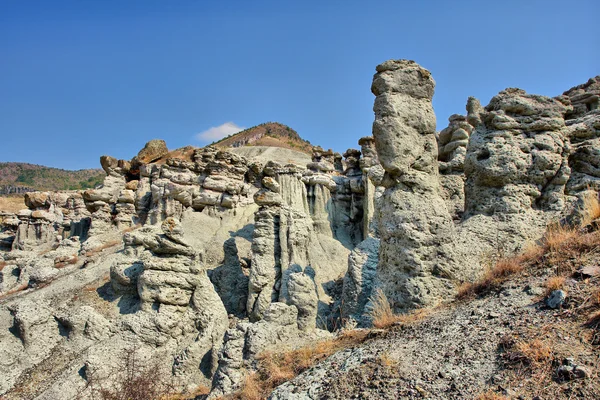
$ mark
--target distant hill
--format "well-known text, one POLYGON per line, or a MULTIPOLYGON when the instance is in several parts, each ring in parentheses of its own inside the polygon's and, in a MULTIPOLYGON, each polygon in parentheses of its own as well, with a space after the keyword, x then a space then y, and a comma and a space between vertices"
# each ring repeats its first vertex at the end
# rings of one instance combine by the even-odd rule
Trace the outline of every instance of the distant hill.
POLYGON ((60 169, 25 163, 11 162, 0 163, 0 194, 25 193, 23 192, 38 190, 72 190, 92 188, 101 183, 105 176, 104 170, 98 169, 88 169, 73 171, 60 169))
POLYGON ((287 148, 308 154, 312 154, 312 146, 309 141, 302 139, 298 133, 288 126, 277 122, 268 122, 244 130, 211 144, 221 148, 252 146, 263 146, 287 148))

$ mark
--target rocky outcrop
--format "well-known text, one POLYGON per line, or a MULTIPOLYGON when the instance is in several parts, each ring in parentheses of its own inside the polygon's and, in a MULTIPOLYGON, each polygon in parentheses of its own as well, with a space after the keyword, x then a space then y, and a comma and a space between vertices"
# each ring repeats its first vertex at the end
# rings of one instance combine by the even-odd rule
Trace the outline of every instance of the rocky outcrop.
MULTIPOLYGON (((464 186, 465 182, 464 169, 464 164, 469 138, 474 128, 470 122, 479 123, 472 116, 477 112, 471 112, 471 118, 456 114, 449 117, 449 126, 437 134, 438 153, 438 157, 440 176, 441 192, 446 202, 447 207, 455 219, 460 219, 464 211, 464 186)), ((470 97, 467 109, 477 109, 478 101, 470 97)))
POLYGON ((399 309, 431 303, 437 298, 447 295, 451 290, 451 283, 443 279, 432 278, 440 257, 440 246, 448 242, 452 221, 439 189, 435 119, 431 103, 435 84, 429 72, 412 61, 404 60, 392 60, 379 65, 373 80, 372 91, 375 96, 373 134, 380 162, 385 170, 383 183, 386 187, 378 214, 381 243, 377 273, 384 292, 395 309, 399 309))
POLYGON ((568 97, 573 107, 573 109, 568 112, 566 116, 567 121, 580 118, 587 114, 596 110, 600 109, 600 74, 598 76, 591 78, 585 83, 574 87, 564 92, 563 95, 568 97))
POLYGON ((90 224, 90 214, 86 209, 81 193, 77 192, 33 192, 25 194, 25 203, 29 209, 16 213, 19 221, 16 231, 15 239, 13 243, 13 250, 47 250, 58 244, 62 238, 77 236, 84 240, 87 236, 90 224))
POLYGON ((340 305, 340 315, 342 322, 346 325, 351 326, 355 325, 362 326, 370 326, 370 321, 368 307, 371 297, 375 289, 380 285, 377 281, 377 270, 379 258, 378 256, 380 244, 380 240, 375 238, 369 237, 362 242, 350 253, 348 261, 348 270, 343 282, 343 287, 340 305))
POLYGON ((561 210, 564 206, 564 188, 571 172, 567 160, 570 149, 565 130, 564 116, 571 106, 560 101, 542 96, 530 95, 519 89, 506 89, 493 98, 482 114, 483 123, 472 133, 465 161, 465 172, 467 179, 465 189, 465 211, 467 215, 500 213, 505 214, 526 213, 534 209, 545 210, 561 210))
POLYGON ((143 149, 140 150, 136 157, 132 161, 133 164, 146 164, 150 163, 159 159, 168 153, 168 149, 164 140, 155 139, 146 143, 143 149))
POLYGON ((600 89, 600 76, 596 76, 586 83, 575 87, 565 92, 561 98, 568 98, 574 109, 566 114, 566 135, 570 139, 571 149, 568 162, 572 172, 566 187, 566 192, 571 195, 576 195, 581 192, 590 189, 600 192, 600 111, 599 107, 600 89))
POLYGON ((208 277, 203 261, 203 252, 186 243, 182 224, 172 216, 163 221, 160 228, 144 228, 125 235, 126 251, 130 258, 131 267, 122 269, 123 261, 118 262, 111 270, 113 288, 117 287, 124 294, 132 292, 125 289, 135 286, 140 310, 124 322, 125 326, 137 333, 142 341, 151 346, 162 347, 174 339, 176 346, 173 353, 173 374, 187 382, 199 382, 207 376, 212 376, 217 366, 218 354, 224 333, 228 326, 228 320, 225 308, 208 277), (137 254, 140 259, 131 259, 137 254))

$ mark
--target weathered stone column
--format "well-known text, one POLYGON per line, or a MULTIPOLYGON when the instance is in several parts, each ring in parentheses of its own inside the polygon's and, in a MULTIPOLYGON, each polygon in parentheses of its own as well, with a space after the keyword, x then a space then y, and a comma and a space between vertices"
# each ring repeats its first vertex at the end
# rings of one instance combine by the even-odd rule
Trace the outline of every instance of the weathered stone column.
POLYGON ((377 66, 371 90, 375 94, 373 134, 379 159, 386 172, 382 182, 386 189, 377 212, 381 242, 378 275, 383 290, 393 307, 398 310, 430 304, 447 295, 453 290, 453 283, 443 274, 445 257, 439 255, 440 247, 447 242, 452 224, 451 217, 439 192, 437 145, 435 135, 436 121, 431 102, 435 83, 429 71, 410 60, 391 60, 377 66))

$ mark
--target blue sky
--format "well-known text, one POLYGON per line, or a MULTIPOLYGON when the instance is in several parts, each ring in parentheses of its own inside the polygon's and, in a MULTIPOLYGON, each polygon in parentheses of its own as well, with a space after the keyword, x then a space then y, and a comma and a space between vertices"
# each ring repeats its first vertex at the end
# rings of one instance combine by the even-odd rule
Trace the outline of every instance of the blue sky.
POLYGON ((69 169, 99 167, 99 155, 109 154, 119 158, 131 159, 148 139, 164 138, 170 148, 204 144, 197 135, 215 127, 228 132, 274 120, 289 125, 313 143, 341 152, 356 145, 359 138, 371 133, 373 99, 369 88, 376 65, 392 57, 413 59, 431 71, 437 83, 434 103, 439 129, 444 129, 450 114, 463 113, 468 95, 478 97, 485 106, 494 94, 507 87, 520 87, 532 93, 554 96, 600 73, 600 45, 596 19, 600 12, 599 1, 407 1, 188 1, 120 0, 34 1, 0 0, 0 161, 22 161, 69 169))

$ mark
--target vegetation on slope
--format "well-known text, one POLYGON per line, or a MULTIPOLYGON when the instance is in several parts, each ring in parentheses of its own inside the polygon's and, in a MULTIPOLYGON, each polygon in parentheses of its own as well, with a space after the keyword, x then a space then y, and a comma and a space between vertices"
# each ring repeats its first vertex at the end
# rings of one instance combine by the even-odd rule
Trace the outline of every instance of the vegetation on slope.
POLYGON ((210 144, 220 148, 250 146, 267 146, 287 148, 303 152, 308 154, 312 154, 312 146, 309 141, 302 139, 298 133, 288 126, 277 122, 268 122, 244 130, 220 140, 210 144))
POLYGON ((25 163, 9 162, 0 163, 0 194, 8 194, 8 188, 12 188, 19 187, 24 189, 41 190, 75 190, 92 188, 99 184, 103 181, 105 174, 101 169, 88 169, 73 171, 60 169, 25 163))

